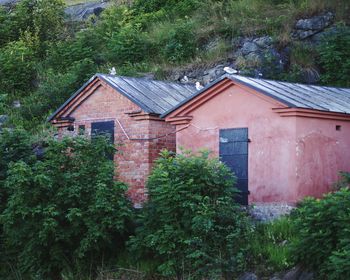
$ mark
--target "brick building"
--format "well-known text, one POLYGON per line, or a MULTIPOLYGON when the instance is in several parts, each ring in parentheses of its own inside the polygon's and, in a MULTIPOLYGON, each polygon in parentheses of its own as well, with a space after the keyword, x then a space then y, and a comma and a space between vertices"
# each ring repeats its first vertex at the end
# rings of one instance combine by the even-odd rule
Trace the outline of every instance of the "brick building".
POLYGON ((196 90, 193 85, 150 80, 139 78, 131 78, 100 74, 93 77, 75 93, 56 111, 50 116, 49 120, 58 130, 60 135, 69 134, 83 134, 88 135, 109 133, 113 142, 117 145, 120 152, 115 157, 115 161, 118 167, 118 175, 120 179, 129 185, 128 194, 136 206, 145 200, 145 181, 151 169, 153 161, 157 158, 160 150, 166 148, 175 152, 176 144, 175 126, 164 121, 159 116, 172 108, 193 94, 196 90))

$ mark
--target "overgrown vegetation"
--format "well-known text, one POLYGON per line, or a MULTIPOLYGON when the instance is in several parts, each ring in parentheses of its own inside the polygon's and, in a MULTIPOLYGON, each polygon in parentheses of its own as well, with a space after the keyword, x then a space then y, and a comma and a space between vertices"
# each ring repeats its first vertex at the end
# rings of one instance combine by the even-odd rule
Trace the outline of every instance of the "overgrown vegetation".
POLYGON ((297 263, 301 263, 305 268, 315 272, 320 279, 348 279, 350 276, 350 240, 349 236, 350 226, 350 192, 349 188, 344 188, 339 191, 325 195, 323 199, 308 198, 301 203, 293 215, 294 226, 298 237, 293 247, 292 253, 297 263))
MULTIPOLYGON (((131 75, 153 72, 162 77, 167 70, 180 66, 209 64, 226 58, 232 50, 232 41, 239 36, 271 35, 280 48, 290 47, 290 66, 281 71, 277 68, 272 77, 298 82, 305 72, 313 74, 315 69, 320 70, 321 84, 350 87, 349 34, 349 1, 267 0, 186 0, 118 1, 128 3, 107 9, 97 21, 95 17, 81 26, 64 23, 64 3, 60 0, 22 0, 11 12, 0 7, 0 114, 10 115, 8 126, 14 130, 3 130, 0 136, 0 279, 93 279, 100 268, 126 264, 159 277, 173 277, 189 279, 232 277, 248 267, 264 275, 274 271, 285 270, 298 263, 328 279, 350 279, 349 200, 349 174, 345 173, 336 188, 345 188, 320 199, 307 199, 300 205, 291 218, 284 218, 269 224, 253 225, 234 201, 233 178, 226 168, 215 159, 210 159, 207 153, 174 155, 164 152, 148 182, 150 200, 140 212, 137 231, 129 241, 127 254, 125 244, 132 233, 132 210, 124 194, 126 187, 123 183, 114 181, 114 166, 107 158, 114 149, 103 140, 93 143, 83 138, 57 140, 38 134, 47 128, 46 117, 85 81, 97 72, 104 72, 115 65, 118 74, 131 75), (323 38, 318 47, 290 41, 290 30, 297 18, 318 14, 326 9, 336 12, 337 31, 323 38), (219 42, 213 49, 205 48, 213 39, 219 42), (13 106, 13 102, 18 100, 22 106, 13 106), (32 140, 33 133, 42 140, 32 140), (140 257, 135 265, 135 256, 140 257)), ((267 57, 265 63, 272 63, 267 57)))
POLYGON ((283 217, 279 219, 268 223, 255 224, 253 238, 249 241, 250 251, 250 259, 249 263, 258 274, 267 276, 271 275, 275 272, 284 271, 293 266, 293 263, 290 246, 291 242, 295 240, 295 234, 291 220, 289 217, 283 217))
POLYGON ((251 231, 249 221, 240 207, 234 200, 235 192, 233 186, 233 178, 228 168, 216 159, 209 159, 207 151, 196 155, 189 153, 174 156, 165 150, 157 161, 148 182, 149 200, 144 207, 140 222, 141 226, 137 229, 136 236, 131 238, 130 244, 134 252, 139 253, 140 257, 156 259, 158 263, 157 271, 166 276, 174 276, 178 279, 201 279, 208 277, 212 279, 216 279, 221 276, 228 280, 245 268, 247 246, 251 231))
POLYGON ((1 148, 0 152, 6 162, 2 162, 6 176, 2 175, 0 190, 1 196, 0 224, 2 229, 2 238, 0 279, 13 279, 16 273, 24 279, 61 279, 69 276, 73 279, 93 278, 99 268, 110 265, 123 250, 124 243, 129 234, 132 213, 130 204, 125 195, 126 185, 114 180, 114 163, 106 158, 115 149, 104 139, 95 139, 93 143, 83 138, 67 138, 60 141, 49 139, 40 144, 45 148, 38 147, 34 148, 31 144, 29 136, 23 130, 3 133, 0 138, 1 148))
MULTIPOLYGON (((291 28, 296 19, 302 16, 309 16, 327 10, 336 11, 337 21, 342 23, 344 27, 328 38, 317 48, 312 50, 302 45, 292 46, 292 57, 291 64, 287 69, 272 71, 271 78, 299 81, 305 73, 313 74, 315 69, 321 69, 321 80, 324 85, 348 86, 349 80, 348 66, 349 32, 347 27, 349 6, 348 1, 302 0, 291 1, 261 0, 240 0, 200 1, 196 0, 174 1, 165 0, 149 1, 118 1, 103 13, 100 19, 93 18, 81 26, 66 24, 64 20, 64 3, 60 0, 48 1, 23 0, 10 12, 0 8, 0 74, 2 78, 0 82, 0 114, 10 115, 10 124, 34 131, 40 131, 45 123, 46 117, 75 91, 79 86, 96 72, 105 72, 114 65, 118 74, 137 75, 147 72, 155 72, 160 78, 171 68, 189 64, 196 65, 208 64, 227 58, 232 50, 232 40, 239 36, 271 35, 281 48, 289 44, 291 28), (13 100, 21 100, 22 108, 12 108, 13 100), (214 48, 205 48, 213 39, 219 42, 214 48)), ((266 65, 275 63, 266 58, 266 65)))

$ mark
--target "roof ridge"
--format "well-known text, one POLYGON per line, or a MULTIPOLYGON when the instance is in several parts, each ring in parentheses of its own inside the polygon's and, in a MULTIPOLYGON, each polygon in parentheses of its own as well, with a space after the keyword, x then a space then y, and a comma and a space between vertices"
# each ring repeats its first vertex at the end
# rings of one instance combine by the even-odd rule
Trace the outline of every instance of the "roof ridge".
POLYGON ((173 81, 168 80, 150 79, 143 77, 126 76, 122 75, 116 75, 100 73, 95 74, 97 75, 111 77, 116 78, 133 79, 146 81, 159 82, 163 83, 174 84, 184 86, 195 86, 195 83, 189 83, 191 82, 184 83, 173 81))

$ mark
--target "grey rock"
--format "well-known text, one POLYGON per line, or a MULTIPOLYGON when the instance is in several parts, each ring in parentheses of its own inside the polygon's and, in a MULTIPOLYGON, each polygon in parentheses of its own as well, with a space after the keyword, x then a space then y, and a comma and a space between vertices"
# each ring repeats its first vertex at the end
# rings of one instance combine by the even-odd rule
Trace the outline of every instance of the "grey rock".
POLYGON ((264 37, 260 37, 253 40, 253 42, 261 48, 267 48, 271 46, 273 42, 272 38, 269 36, 262 36, 264 37))
POLYGON ((68 16, 70 20, 75 21, 83 21, 93 15, 99 16, 103 10, 107 8, 110 4, 109 2, 94 2, 90 3, 84 3, 71 6, 66 8, 65 11, 66 15, 68 16))
POLYGON ((312 273, 303 271, 299 277, 299 279, 297 280, 313 280, 314 278, 314 274, 312 273))
MULTIPOLYGON (((310 38, 311 43, 318 44, 324 39, 325 39, 330 36, 334 35, 340 32, 343 32, 343 29, 336 26, 332 26, 332 27, 327 28, 321 32, 319 32, 314 35, 310 38)), ((349 28, 350 30, 350 27, 348 27, 349 28)))
POLYGON ((303 40, 312 36, 318 33, 318 31, 310 30, 306 31, 297 31, 295 34, 296 38, 301 39, 299 40, 303 40))
POLYGON ((290 214, 290 212, 296 207, 283 203, 260 203, 262 204, 251 205, 248 210, 249 214, 251 215, 254 220, 261 222, 269 222, 279 218, 282 216, 290 214))
POLYGON ((286 273, 282 279, 283 280, 299 280, 299 276, 300 276, 302 272, 300 267, 298 266, 295 267, 286 273))
POLYGON ((0 125, 1 125, 7 121, 8 120, 8 116, 6 115, 0 115, 0 125))
POLYGON ((213 39, 212 39, 205 44, 203 48, 205 51, 209 52, 214 50, 217 49, 220 44, 221 40, 221 38, 217 37, 213 39))
POLYGON ((20 108, 21 106, 21 104, 19 100, 15 100, 14 102, 13 100, 13 107, 16 108, 20 108))
POLYGON ((325 14, 306 19, 302 19, 298 20, 295 26, 296 29, 303 30, 321 30, 325 28, 331 24, 334 18, 334 14, 330 12, 325 13, 325 14))
POLYGON ((246 55, 250 54, 250 53, 259 51, 259 49, 258 45, 252 42, 248 42, 250 41, 246 42, 245 42, 241 50, 243 55, 245 56, 246 55))
POLYGON ((238 278, 238 280, 258 280, 258 277, 253 273, 247 272, 245 273, 238 278))
POLYGON ((21 0, 0 0, 0 6, 10 6, 14 5, 21 0))

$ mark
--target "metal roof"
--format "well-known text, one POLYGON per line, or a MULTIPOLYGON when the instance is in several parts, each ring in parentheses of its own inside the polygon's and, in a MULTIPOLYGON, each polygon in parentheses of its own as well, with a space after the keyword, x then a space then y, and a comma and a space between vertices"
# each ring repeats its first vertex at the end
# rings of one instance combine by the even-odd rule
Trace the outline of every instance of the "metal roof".
POLYGON ((136 104, 143 110, 148 113, 152 113, 161 115, 192 95, 197 91, 193 84, 184 84, 172 82, 152 80, 144 78, 138 78, 118 76, 103 74, 96 74, 76 92, 59 108, 47 119, 50 121, 72 100, 85 89, 88 84, 92 82, 95 78, 99 78, 104 81, 117 91, 122 94, 136 104))
POLYGON ((350 114, 350 88, 342 88, 318 86, 269 80, 252 78, 238 75, 225 75, 194 94, 166 112, 160 117, 164 117, 216 84, 225 79, 229 79, 235 82, 242 84, 277 100, 291 108, 302 108, 341 113, 350 114))

